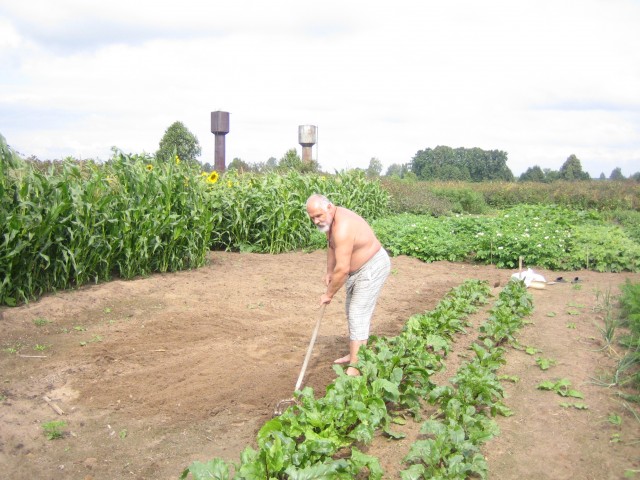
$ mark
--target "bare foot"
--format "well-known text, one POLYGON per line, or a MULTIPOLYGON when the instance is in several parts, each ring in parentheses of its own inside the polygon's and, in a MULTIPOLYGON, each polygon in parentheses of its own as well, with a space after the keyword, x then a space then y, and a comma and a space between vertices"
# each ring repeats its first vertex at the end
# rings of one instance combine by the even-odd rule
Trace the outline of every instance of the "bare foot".
POLYGON ((334 364, 345 364, 350 362, 350 354, 345 355, 345 356, 338 359, 334 360, 334 364))
POLYGON ((359 370, 354 367, 351 367, 351 366, 347 368, 345 373, 349 376, 360 376, 360 374, 359 370))

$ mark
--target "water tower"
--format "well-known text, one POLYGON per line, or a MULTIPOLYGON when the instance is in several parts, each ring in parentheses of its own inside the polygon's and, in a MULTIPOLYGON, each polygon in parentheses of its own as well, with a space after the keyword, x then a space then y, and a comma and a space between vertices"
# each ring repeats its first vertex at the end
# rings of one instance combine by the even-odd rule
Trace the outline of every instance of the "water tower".
POLYGON ((317 142, 317 127, 313 125, 300 125, 298 128, 298 141, 302 148, 302 163, 310 163, 312 160, 312 148, 317 142))
POLYGON ((225 158, 225 136, 229 131, 229 112, 219 111, 211 112, 211 131, 215 136, 215 160, 214 169, 220 173, 224 172, 226 167, 225 158))

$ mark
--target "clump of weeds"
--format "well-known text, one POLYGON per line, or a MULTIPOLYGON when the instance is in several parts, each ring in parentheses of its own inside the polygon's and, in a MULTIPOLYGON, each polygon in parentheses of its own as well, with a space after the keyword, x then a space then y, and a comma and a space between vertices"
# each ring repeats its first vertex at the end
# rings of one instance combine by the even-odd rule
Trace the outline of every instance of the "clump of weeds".
POLYGON ((42 426, 45 436, 49 440, 53 440, 64 437, 63 429, 67 426, 66 422, 62 421, 49 421, 51 422, 46 422, 42 424, 42 426))

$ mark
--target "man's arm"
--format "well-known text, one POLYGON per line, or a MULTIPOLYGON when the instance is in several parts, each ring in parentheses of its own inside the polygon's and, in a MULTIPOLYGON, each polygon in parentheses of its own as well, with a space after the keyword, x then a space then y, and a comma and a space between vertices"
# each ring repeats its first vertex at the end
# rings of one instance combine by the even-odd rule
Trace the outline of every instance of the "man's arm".
POLYGON ((327 236, 327 264, 326 273, 324 278, 324 282, 326 286, 328 286, 332 278, 336 263, 335 251, 331 244, 329 240, 329 236, 327 236))
POLYGON ((333 232, 333 239, 334 247, 332 250, 329 246, 329 251, 333 251, 333 268, 326 292, 321 299, 321 303, 329 303, 333 297, 345 283, 349 274, 351 259, 354 243, 354 238, 349 233, 348 229, 343 228, 333 232))

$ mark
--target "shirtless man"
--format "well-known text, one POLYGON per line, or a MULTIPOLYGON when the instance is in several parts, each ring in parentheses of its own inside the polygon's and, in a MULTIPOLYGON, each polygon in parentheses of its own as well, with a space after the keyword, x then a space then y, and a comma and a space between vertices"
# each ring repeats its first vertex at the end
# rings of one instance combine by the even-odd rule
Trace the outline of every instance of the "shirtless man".
POLYGON ((346 284, 346 312, 349 329, 349 354, 333 362, 339 364, 350 364, 346 371, 348 375, 357 376, 359 372, 354 366, 358 360, 357 354, 361 345, 366 344, 369 336, 370 322, 380 290, 390 272, 390 259, 371 228, 363 218, 346 208, 335 206, 324 195, 314 194, 307 201, 306 206, 308 214, 318 229, 326 234, 328 242, 327 257, 327 268, 324 280, 327 289, 320 299, 320 304, 329 304, 334 296, 342 286, 346 284))

